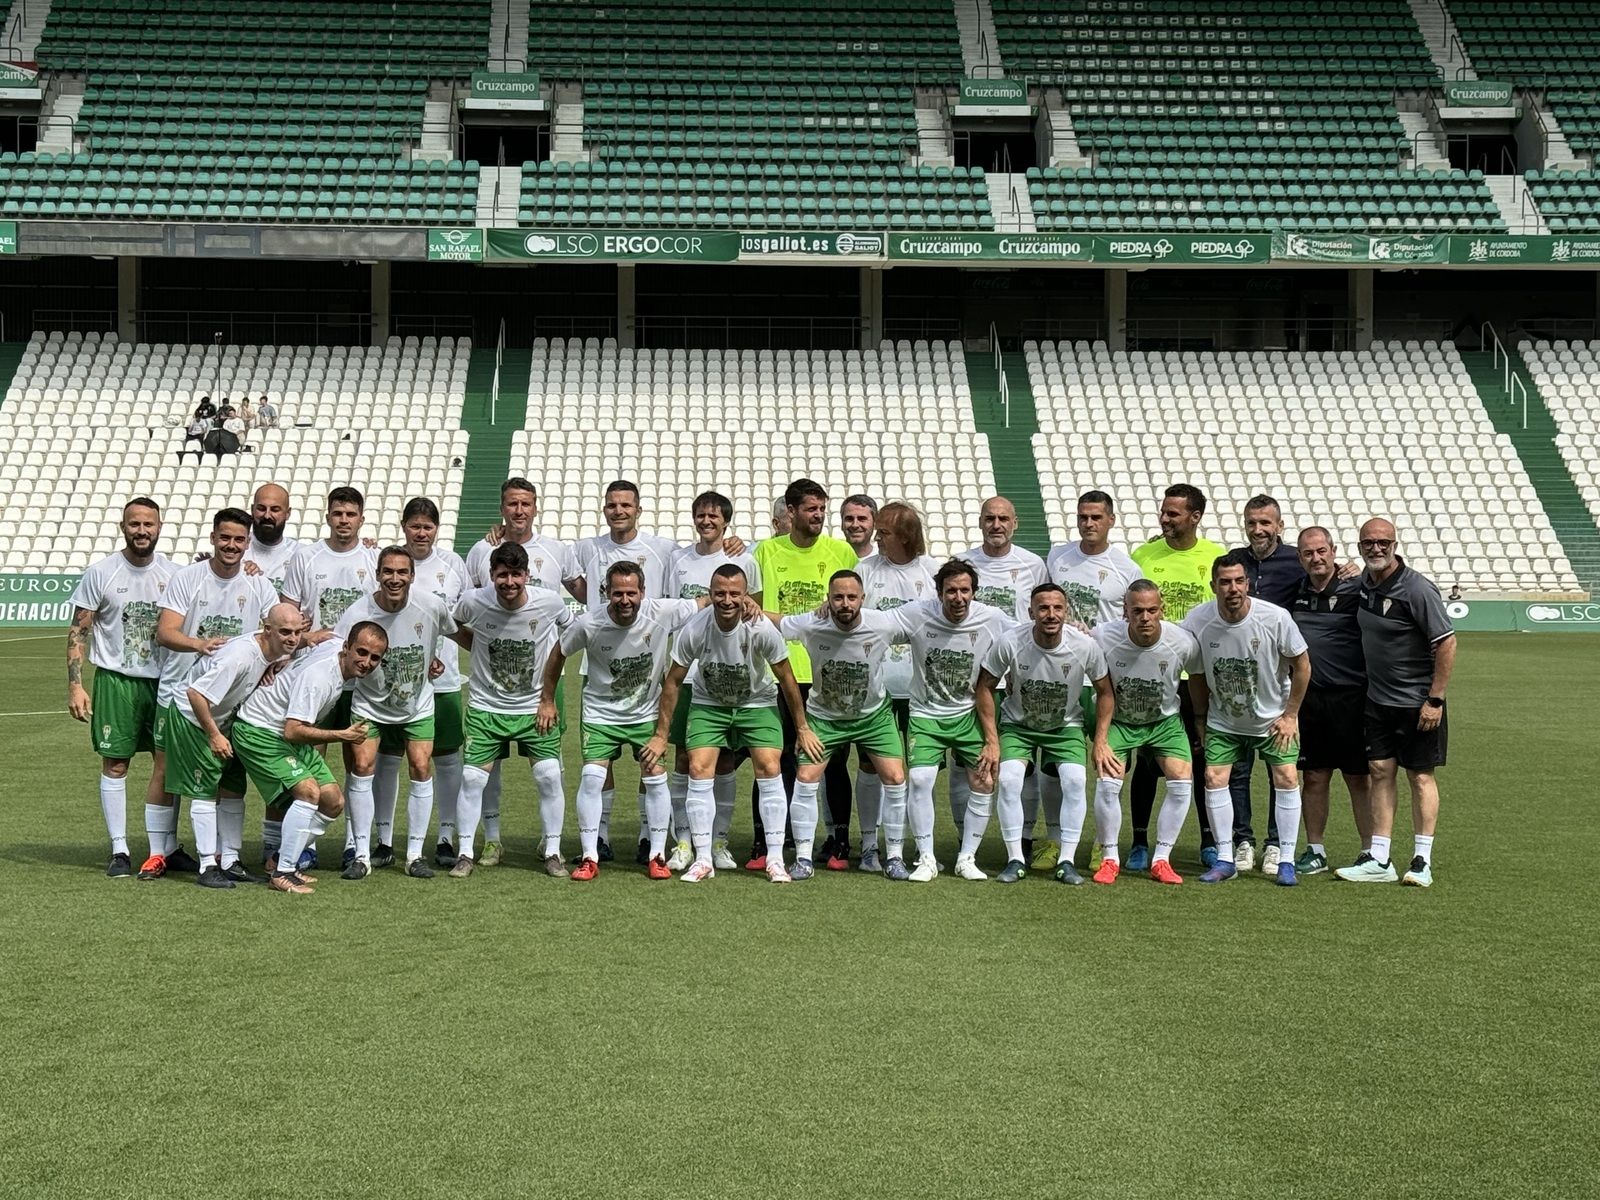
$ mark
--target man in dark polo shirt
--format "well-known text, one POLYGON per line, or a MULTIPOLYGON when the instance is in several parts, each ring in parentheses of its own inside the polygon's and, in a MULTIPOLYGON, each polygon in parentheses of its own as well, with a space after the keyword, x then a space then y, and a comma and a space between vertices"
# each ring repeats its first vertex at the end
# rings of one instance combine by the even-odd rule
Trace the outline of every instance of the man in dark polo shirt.
POLYGON ((1445 697, 1455 658, 1456 638, 1436 584, 1407 566, 1398 554, 1395 526, 1385 519, 1373 518, 1361 526, 1359 548, 1366 570, 1361 579, 1358 614, 1368 678, 1364 724, 1372 816, 1370 847, 1351 866, 1338 869, 1338 877, 1353 882, 1393 882, 1397 876, 1391 861, 1391 832, 1397 800, 1397 769, 1406 768, 1412 799, 1415 844, 1410 866, 1400 881, 1411 886, 1430 887, 1432 850, 1439 800, 1435 770, 1446 762, 1447 716, 1445 697))
POLYGON ((1297 875, 1325 873, 1329 867, 1324 841, 1333 771, 1341 772, 1350 795, 1354 819, 1363 850, 1368 850, 1371 828, 1364 730, 1367 677, 1358 613, 1361 585, 1357 579, 1341 577, 1331 535, 1324 527, 1314 526, 1300 531, 1297 556, 1305 574, 1288 606, 1311 651, 1311 681, 1300 711, 1303 811, 1308 847, 1295 861, 1297 875))
MULTIPOLYGON (((1248 545, 1242 549, 1250 595, 1290 610, 1296 594, 1306 575, 1296 551, 1282 543, 1283 525, 1280 504, 1270 495, 1258 494, 1247 500, 1242 517, 1248 545)), ((1234 814, 1235 867, 1243 873, 1255 866, 1255 845, 1252 810, 1251 779, 1257 756, 1246 750, 1234 765, 1229 782, 1234 814)), ((1275 876, 1278 864, 1278 840, 1273 806, 1269 805, 1266 837, 1260 867, 1264 873, 1275 876)))

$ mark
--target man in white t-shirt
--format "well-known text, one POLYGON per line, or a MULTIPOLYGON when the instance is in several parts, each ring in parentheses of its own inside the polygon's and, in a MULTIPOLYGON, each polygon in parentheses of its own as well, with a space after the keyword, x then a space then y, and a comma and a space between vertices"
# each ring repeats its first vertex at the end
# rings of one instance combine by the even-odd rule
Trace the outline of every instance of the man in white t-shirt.
POLYGON ((310 894, 315 879, 295 870, 306 841, 318 835, 344 811, 344 796, 317 747, 333 743, 350 744, 366 741, 367 724, 359 720, 340 728, 323 727, 322 723, 333 710, 348 684, 365 677, 378 666, 387 647, 387 636, 382 627, 368 621, 352 625, 344 641, 331 640, 303 650, 276 676, 253 692, 239 707, 230 740, 246 772, 266 801, 284 811, 279 849, 269 861, 269 887, 290 894, 310 894))
POLYGON ((1149 746, 1165 779, 1166 792, 1157 817, 1156 843, 1150 869, 1151 880, 1175 886, 1183 883, 1169 859, 1190 809, 1193 789, 1191 747, 1180 717, 1180 690, 1186 672, 1204 671, 1195 638, 1180 626, 1162 620, 1163 603, 1159 585, 1141 577, 1126 589, 1123 600, 1124 619, 1099 622, 1091 633, 1105 654, 1115 698, 1115 713, 1108 727, 1096 730, 1093 758, 1098 777, 1095 794, 1096 835, 1103 857, 1092 878, 1096 884, 1113 885, 1120 871, 1121 791, 1133 755, 1149 746))
POLYGON ((268 608, 259 631, 232 638, 205 659, 203 668, 189 680, 169 710, 165 739, 168 748, 170 785, 189 802, 200 865, 198 883, 206 888, 230 889, 240 882, 260 882, 242 867, 239 844, 222 831, 225 824, 242 833, 246 772, 228 737, 236 710, 270 674, 283 666, 298 647, 303 632, 299 613, 294 606, 279 601, 268 608))
MULTIPOLYGON (((581 752, 584 764, 576 798, 580 843, 579 862, 571 877, 580 883, 595 879, 599 869, 598 843, 603 789, 612 763, 630 747, 637 759, 655 731, 661 683, 673 634, 708 602, 706 597, 664 600, 646 598, 643 568, 630 560, 611 564, 603 580, 609 603, 597 612, 586 612, 566 630, 545 661, 537 723, 541 734, 557 727, 559 716, 555 699, 567 659, 582 654, 587 668, 583 679, 581 752)), ((662 880, 672 877, 666 854, 666 844, 673 802, 666 773, 640 770, 647 810, 648 878, 662 880)))
POLYGON ((247 574, 258 574, 266 577, 278 593, 282 594, 290 563, 300 549, 301 543, 284 532, 291 517, 290 499, 286 490, 274 482, 259 485, 253 494, 251 511, 252 523, 251 541, 244 560, 244 569, 247 574))
POLYGON ((1310 659, 1304 638, 1288 610, 1251 596, 1245 550, 1239 549, 1216 560, 1210 569, 1215 600, 1194 607, 1181 624, 1197 640, 1205 671, 1190 676, 1189 687, 1205 750, 1206 804, 1218 845, 1218 863, 1200 876, 1200 883, 1219 883, 1235 878, 1238 872, 1232 856, 1232 801, 1229 784, 1232 766, 1246 750, 1254 750, 1269 765, 1281 855, 1276 882, 1284 886, 1296 885, 1294 862, 1301 812, 1301 796, 1296 765, 1299 753, 1298 712, 1310 680, 1310 659))
MULTIPOLYGON (((207 659, 229 639, 257 629, 278 598, 265 578, 245 575, 241 563, 249 540, 250 518, 244 511, 230 507, 215 513, 211 537, 211 557, 177 571, 166 586, 157 620, 156 641, 164 650, 157 700, 156 748, 166 751, 165 732, 191 679, 207 667, 207 659)), ((147 809, 146 820, 153 851, 138 873, 140 879, 154 879, 169 871, 198 869, 198 864, 181 852, 176 843, 177 789, 170 781, 162 805, 147 809), (158 835, 166 850, 160 854, 155 851, 158 835)), ((223 806, 220 816, 220 835, 225 848, 230 852, 242 844, 242 802, 223 806)))
POLYGON ((1047 572, 1051 580, 1063 588, 1068 599, 1070 619, 1084 629, 1091 630, 1101 622, 1122 619, 1123 599, 1127 589, 1142 573, 1124 548, 1109 544, 1109 533, 1116 524, 1112 497, 1104 491, 1092 490, 1078 497, 1076 513, 1078 542, 1053 546, 1046 561, 1047 572))
POLYGON ((877 502, 870 496, 863 493, 849 495, 841 504, 839 516, 841 535, 855 552, 859 561, 870 557, 875 553, 874 542, 874 531, 878 508, 877 502))
POLYGON ((389 640, 379 668, 356 682, 351 694, 351 717, 368 723, 367 739, 349 744, 350 768, 347 774, 348 820, 354 835, 355 856, 342 874, 342 879, 363 880, 373 868, 390 865, 395 859, 391 845, 380 841, 374 851, 371 840, 374 820, 373 782, 379 747, 384 739, 404 750, 409 774, 406 876, 427 879, 434 875, 422 857, 433 805, 432 747, 435 733, 433 680, 444 670, 435 653, 441 636, 462 640, 450 611, 432 592, 415 587, 415 563, 405 546, 388 546, 377 554, 377 591, 349 605, 334 635, 343 641, 356 623, 369 620, 383 628, 389 640))
POLYGON ((146 795, 146 807, 164 807, 164 760, 154 743, 161 653, 154 636, 166 587, 179 568, 157 550, 161 527, 161 512, 155 501, 139 496, 124 505, 120 526, 125 548, 91 565, 83 574, 71 598, 75 615, 67 637, 68 711, 75 720, 89 724, 92 745, 101 758, 99 795, 112 850, 107 877, 128 877, 133 874, 127 839, 126 780, 131 758, 141 750, 152 754, 152 771, 146 795), (85 687, 83 673, 86 646, 94 669, 92 697, 85 687))
MULTIPOLYGON (((1059 585, 1047 582, 1036 586, 1030 597, 1031 624, 1015 629, 995 641, 985 657, 976 683, 976 713, 984 735, 983 774, 998 772, 999 816, 1008 861, 996 879, 1009 884, 1022 880, 1028 867, 1022 851, 1023 813, 1021 797, 1026 767, 1037 755, 1047 770, 1053 768, 1061 783, 1062 799, 1059 813, 1060 853, 1054 876, 1059 883, 1082 884, 1073 862, 1086 816, 1086 750, 1082 691, 1092 683, 1095 694, 1097 723, 1109 723, 1113 701, 1103 653, 1088 635, 1068 625, 1067 595, 1059 585), (1002 682, 1006 688, 1003 709, 996 720, 995 691, 1002 682)), ((966 880, 987 878, 974 861, 990 816, 974 799, 968 806, 955 873, 966 880)))
MULTIPOLYGON (((523 545, 510 542, 496 546, 487 563, 493 586, 466 591, 454 611, 470 652, 468 682, 469 708, 465 724, 463 784, 457 815, 457 861, 450 871, 452 878, 465 878, 477 867, 500 861, 499 829, 486 827, 485 855, 476 854, 476 830, 494 768, 516 747, 530 762, 541 815, 543 866, 549 876, 566 877, 559 850, 565 809, 561 765, 561 721, 542 731, 535 717, 542 697, 542 680, 546 657, 575 618, 565 602, 553 589, 530 587, 528 555, 523 545)), ((563 696, 559 687, 553 696, 559 714, 563 696)))
POLYGON ((711 608, 692 619, 679 633, 672 648, 672 662, 663 684, 656 730, 640 754, 641 769, 654 772, 665 762, 671 721, 680 688, 688 678, 694 690, 685 738, 690 752, 688 810, 695 860, 679 879, 696 883, 715 876, 711 850, 714 772, 722 751, 748 750, 755 773, 766 845, 766 875, 774 884, 791 882, 782 855, 788 803, 781 775, 783 732, 776 707, 780 686, 796 722, 799 749, 820 761, 821 749, 804 718, 799 690, 790 667, 788 645, 769 621, 747 622, 752 610, 744 570, 730 563, 717 568, 712 575, 711 608))

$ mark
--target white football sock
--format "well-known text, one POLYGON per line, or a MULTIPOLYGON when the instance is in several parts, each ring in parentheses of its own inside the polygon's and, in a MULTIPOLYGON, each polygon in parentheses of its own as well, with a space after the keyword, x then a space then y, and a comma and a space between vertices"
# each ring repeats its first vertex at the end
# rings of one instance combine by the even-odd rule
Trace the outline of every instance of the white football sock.
POLYGON ((1371 840, 1370 854, 1377 863, 1389 863, 1391 856, 1391 847, 1392 841, 1391 837, 1382 837, 1374 835, 1371 840))
POLYGON ((672 800, 666 773, 660 773, 642 779, 648 832, 650 844, 649 851, 652 858, 661 858, 665 856, 669 825, 672 813, 672 800))
POLYGON ((280 854, 283 837, 283 820, 264 816, 262 826, 263 857, 276 859, 280 854))
POLYGON ((347 827, 353 837, 353 848, 357 859, 371 864, 371 838, 374 807, 373 786, 374 777, 370 775, 363 776, 351 773, 346 780, 347 805, 346 810, 347 827))
POLYGON ((714 785, 712 779, 698 779, 690 778, 687 784, 686 803, 690 834, 696 861, 707 864, 711 862, 712 827, 714 802, 714 785))
POLYGON ((400 775, 404 759, 399 756, 380 753, 377 758, 373 787, 374 815, 373 826, 373 837, 378 845, 393 847, 394 842, 393 825, 397 805, 400 775))
MULTIPOLYGON (((500 842, 500 826, 501 800, 503 784, 502 760, 496 760, 489 769, 490 779, 484 790, 481 817, 485 842, 500 842)), ((461 822, 458 813, 458 828, 461 822)))
POLYGON ((610 841, 610 826, 615 797, 615 787, 605 787, 600 794, 600 810, 598 818, 598 837, 603 840, 610 841))
POLYGON ((126 778, 111 778, 102 774, 99 778, 99 795, 113 854, 128 854, 126 800, 126 778))
POLYGON ((684 773, 673 771, 668 773, 668 785, 672 811, 673 838, 679 841, 690 841, 692 834, 687 812, 688 775, 684 773))
POLYGON ((174 841, 177 819, 177 807, 147 804, 145 806, 145 826, 151 856, 164 855, 170 852, 170 844, 174 841))
POLYGON ((883 786, 880 776, 874 773, 858 771, 855 778, 855 791, 858 808, 862 854, 877 848, 882 808, 883 786))
POLYGON ((218 865, 217 803, 213 798, 192 798, 190 803, 192 824, 195 838, 195 852, 202 870, 208 867, 218 865))
POLYGON ((1432 860, 1432 848, 1434 840, 1434 835, 1419 835, 1414 835, 1414 857, 1420 857, 1431 866, 1432 860))
POLYGON ((713 782, 713 808, 712 835, 713 841, 726 841, 730 836, 737 795, 736 787, 737 779, 736 772, 715 775, 713 782))
POLYGON ((975 856, 985 834, 993 811, 993 792, 982 793, 969 790, 961 831, 959 854, 975 856))
POLYGON ((461 792, 457 808, 457 852, 459 857, 474 858, 476 833, 484 801, 484 793, 491 780, 490 773, 480 766, 468 764, 464 766, 461 792))
MULTIPOLYGON (((954 826, 958 833, 964 829, 965 813, 970 787, 965 770, 952 764, 947 791, 947 797, 954 826)), ((913 806, 915 806, 915 789, 913 788, 913 806)))
POLYGON ((537 760, 532 766, 532 774, 538 799, 543 840, 542 857, 559 856, 561 852, 561 839, 564 827, 565 801, 561 760, 557 758, 537 760))
MULTIPOLYGON (((933 795, 938 769, 932 765, 911 768, 908 801, 908 814, 914 841, 919 857, 933 854, 935 816, 933 795)), ((962 810, 964 818, 965 797, 963 793, 962 810)), ((951 787, 953 791, 957 780, 952 778, 951 787)), ((963 792, 967 790, 963 779, 963 792)))
POLYGON ((1192 800, 1193 780, 1169 780, 1166 784, 1164 797, 1157 815, 1156 828, 1156 840, 1153 856, 1154 860, 1169 860, 1187 817, 1192 800))
MULTIPOLYGON (((1001 832, 1008 862, 1023 859, 1021 842, 1024 834, 1031 834, 1035 823, 1027 814, 1025 762, 1014 760, 1000 763, 997 793, 997 807, 1001 832)), ((1037 806, 1037 791, 1034 800, 1037 806)))
POLYGON ((1062 798, 1060 806, 1060 861, 1072 862, 1077 852, 1087 812, 1087 795, 1086 770, 1083 765, 1065 762, 1058 765, 1058 773, 1062 786, 1062 798))
POLYGON ((220 865, 225 870, 241 860, 244 817, 244 797, 223 797, 218 800, 217 810, 218 818, 218 849, 220 865))
POLYGON ((897 785, 882 785, 883 799, 881 824, 885 845, 885 855, 889 858, 902 857, 904 832, 907 815, 908 784, 903 782, 897 785))
POLYGON ((422 857, 431 822, 434 801, 435 785, 433 779, 418 781, 414 780, 409 783, 407 809, 408 830, 406 853, 406 863, 422 857))
POLYGON ((1289 789, 1274 789, 1274 806, 1282 861, 1286 861, 1292 865, 1295 857, 1302 811, 1302 791, 1297 786, 1289 789))
POLYGON ((818 814, 819 782, 814 781, 809 783, 797 780, 794 786, 794 792, 789 808, 789 818, 794 832, 796 860, 812 858, 818 814))
POLYGON ((282 822, 282 837, 277 867, 278 874, 289 874, 293 872, 299 856, 311 836, 311 823, 317 812, 316 804, 302 800, 296 800, 291 805, 282 822))
POLYGON ((1040 806, 1044 819, 1046 839, 1060 844, 1059 810, 1062 797, 1061 784, 1057 774, 1047 771, 1039 771, 1037 777, 1039 782, 1040 806))
POLYGON ((1231 793, 1227 785, 1220 788, 1205 788, 1205 804, 1213 833, 1219 863, 1233 862, 1233 843, 1232 839, 1233 817, 1233 807, 1231 793))
POLYGON ((1020 804, 1024 831, 1031 840, 1035 835, 1041 796, 1040 778, 1041 772, 1037 770, 1031 773, 1026 773, 1020 790, 1020 804))
POLYGON ((782 864, 784 860, 783 847, 788 804, 783 779, 779 777, 757 779, 758 803, 764 828, 768 860, 782 864))
POLYGON ((1120 861, 1120 853, 1118 848, 1122 813, 1121 804, 1122 778, 1102 777, 1096 781, 1094 804, 1096 828, 1095 837, 1105 859, 1120 861))
POLYGON ((598 860, 598 842, 601 836, 601 824, 603 819, 605 764, 585 764, 582 769, 576 797, 576 810, 580 847, 580 859, 598 860))
POLYGON ((640 784, 636 793, 638 836, 640 840, 647 840, 647 832, 649 825, 649 812, 647 799, 641 778, 640 784))
POLYGON ((438 841, 455 844, 457 809, 462 782, 463 762, 461 755, 458 751, 453 753, 433 756, 435 784, 435 806, 438 818, 438 841))

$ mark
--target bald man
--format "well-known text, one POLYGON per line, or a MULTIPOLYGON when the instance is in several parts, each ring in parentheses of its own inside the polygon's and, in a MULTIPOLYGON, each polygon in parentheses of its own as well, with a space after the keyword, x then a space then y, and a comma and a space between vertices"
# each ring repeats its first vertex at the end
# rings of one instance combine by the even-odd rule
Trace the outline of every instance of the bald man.
POLYGON ((169 785, 188 801, 200 862, 199 885, 225 890, 240 882, 256 881, 239 861, 242 840, 245 770, 229 739, 236 711, 259 685, 285 663, 300 645, 304 623, 297 606, 279 601, 268 609, 259 631, 229 639, 211 653, 202 670, 176 696, 165 732, 169 785))
POLYGON ((1445 695, 1453 670, 1457 639, 1436 584, 1407 565, 1398 553, 1397 529, 1388 519, 1372 518, 1361 527, 1358 546, 1365 570, 1361 578, 1358 617, 1367 674, 1366 705, 1363 722, 1368 763, 1372 832, 1370 844, 1352 865, 1335 873, 1350 882, 1394 882, 1397 876, 1391 861, 1392 826, 1397 802, 1397 769, 1405 768, 1413 801, 1414 853, 1400 883, 1426 888, 1432 884, 1431 858, 1440 798, 1434 772, 1446 762, 1448 722, 1445 695))
POLYGON ((296 539, 284 535, 292 515, 289 495, 283 487, 275 483, 266 483, 259 486, 253 494, 251 513, 252 523, 250 542, 245 554, 243 568, 246 574, 265 576, 275 591, 281 595, 289 563, 301 545, 296 539))
MULTIPOLYGON (((959 556, 973 566, 979 579, 973 599, 1001 610, 1009 621, 1031 625, 1030 598, 1034 589, 1050 580, 1044 559, 1013 542, 1020 523, 1014 504, 1004 496, 993 496, 984 501, 978 518, 982 542, 959 556)), ((1040 776, 1029 762, 1022 792, 1024 861, 1041 869, 1052 870, 1056 864, 1054 855, 1044 854, 1035 862, 1033 849, 1034 833, 1040 805, 1040 776)), ((964 826, 967 790, 959 772, 952 776, 949 797, 953 819, 958 829, 964 826)), ((1060 837, 1059 822, 1049 818, 1059 810, 1059 782, 1052 781, 1046 809, 1047 838, 1051 846, 1059 847, 1060 837)))

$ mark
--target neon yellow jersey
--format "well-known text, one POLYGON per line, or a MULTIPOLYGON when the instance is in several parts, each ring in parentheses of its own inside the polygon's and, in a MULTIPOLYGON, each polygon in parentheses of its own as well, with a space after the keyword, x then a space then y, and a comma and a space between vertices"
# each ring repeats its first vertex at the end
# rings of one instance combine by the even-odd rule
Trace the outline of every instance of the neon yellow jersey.
MULTIPOLYGON (((836 571, 855 567, 858 561, 856 553, 846 541, 822 534, 811 547, 798 549, 787 534, 760 542, 753 553, 761 573, 763 605, 769 610, 788 616, 811 613, 826 601, 828 580, 836 571)), ((791 640, 789 660, 797 682, 808 683, 812 681, 811 664, 802 643, 791 640)))
POLYGON ((1215 559, 1227 553, 1225 548, 1204 538, 1197 539, 1194 546, 1182 551, 1172 549, 1164 538, 1157 537, 1134 549, 1130 556, 1146 577, 1158 585, 1162 596, 1164 620, 1174 623, 1181 622, 1191 609, 1213 597, 1211 586, 1211 568, 1215 559))

